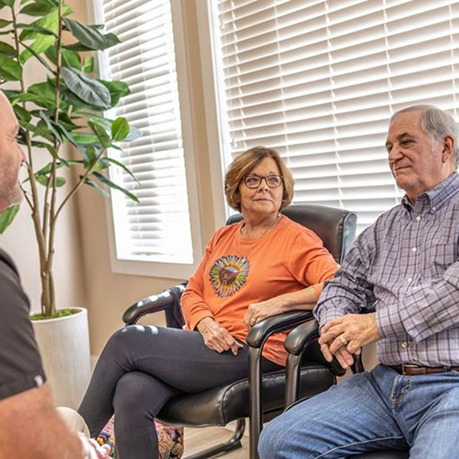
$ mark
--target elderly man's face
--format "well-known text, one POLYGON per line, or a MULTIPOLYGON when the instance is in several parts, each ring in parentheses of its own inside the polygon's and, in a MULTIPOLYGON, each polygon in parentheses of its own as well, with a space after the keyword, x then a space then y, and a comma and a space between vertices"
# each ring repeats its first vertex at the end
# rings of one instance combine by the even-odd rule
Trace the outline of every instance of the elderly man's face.
POLYGON ((386 143, 386 148, 388 152, 390 168, 398 186, 406 192, 411 202, 415 201, 418 195, 435 187, 453 173, 455 169, 452 159, 454 141, 448 137, 440 142, 433 139, 423 131, 421 121, 422 111, 412 111, 403 113, 396 117, 390 125, 386 143))
POLYGON ((12 205, 20 202, 22 198, 22 192, 19 185, 18 179, 19 169, 25 158, 24 154, 17 142, 18 128, 19 128, 17 120, 13 110, 8 100, 4 94, 0 91, 0 212, 12 205))

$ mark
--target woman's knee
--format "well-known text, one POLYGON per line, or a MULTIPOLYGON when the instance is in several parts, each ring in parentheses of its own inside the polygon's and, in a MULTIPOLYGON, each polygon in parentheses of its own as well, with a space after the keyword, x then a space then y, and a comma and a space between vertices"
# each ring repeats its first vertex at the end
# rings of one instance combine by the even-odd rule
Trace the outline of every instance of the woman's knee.
POLYGON ((130 417, 145 416, 149 418, 155 417, 167 400, 178 393, 177 391, 154 376, 140 371, 130 371, 124 375, 117 383, 113 400, 113 405, 115 412, 123 412, 130 417))
POLYGON ((121 377, 116 386, 113 404, 116 411, 134 412, 147 400, 146 396, 150 395, 151 396, 154 389, 154 378, 151 376, 141 372, 131 371, 121 377))

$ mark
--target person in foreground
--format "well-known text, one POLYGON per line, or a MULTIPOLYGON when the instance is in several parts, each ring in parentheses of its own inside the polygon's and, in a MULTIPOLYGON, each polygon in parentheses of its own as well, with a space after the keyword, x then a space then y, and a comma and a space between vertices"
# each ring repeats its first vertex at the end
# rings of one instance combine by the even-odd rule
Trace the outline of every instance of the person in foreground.
POLYGON ((344 368, 348 368, 364 345, 377 341, 379 364, 372 371, 357 374, 325 392, 297 405, 270 423, 262 433, 259 448, 261 458, 342 458, 363 452, 378 450, 410 450, 410 458, 429 459, 458 457, 457 442, 459 435, 459 178, 456 172, 458 157, 458 126, 450 115, 436 107, 421 105, 401 110, 392 116, 386 142, 389 165, 398 186, 406 192, 401 204, 385 213, 356 239, 335 279, 326 286, 314 312, 319 323, 321 334, 319 341, 324 356, 330 361, 334 355, 344 368))
MULTIPOLYGON (((55 408, 42 366, 29 317, 29 301, 22 288, 17 270, 12 260, 4 251, 0 250, 0 459, 24 459, 28 458, 47 459, 66 459, 101 458, 108 457, 93 441, 79 437, 68 430, 63 420, 55 408)), ((0 213, 12 205, 21 202, 22 194, 18 180, 19 170, 26 157, 17 142, 19 126, 10 103, 4 94, 0 90, 0 213)))
MULTIPOLYGON (((111 337, 102 353, 79 411, 88 424, 92 436, 97 436, 114 411, 117 455, 119 459, 135 458, 139 459, 157 457, 157 439, 153 420, 167 400, 182 393, 198 392, 245 378, 248 374, 248 350, 245 340, 250 328, 264 318, 294 309, 312 309, 316 302, 324 281, 332 277, 339 267, 314 233, 278 213, 291 202, 293 195, 293 177, 276 151, 260 146, 244 152, 233 161, 226 174, 225 187, 227 200, 230 206, 242 213, 244 221, 220 228, 207 245, 204 256, 182 296, 182 310, 186 323, 186 330, 135 325, 123 328, 111 337)), ((283 347, 285 335, 276 335, 269 340, 265 348, 262 368, 264 372, 280 369, 285 364, 286 353, 283 347)))

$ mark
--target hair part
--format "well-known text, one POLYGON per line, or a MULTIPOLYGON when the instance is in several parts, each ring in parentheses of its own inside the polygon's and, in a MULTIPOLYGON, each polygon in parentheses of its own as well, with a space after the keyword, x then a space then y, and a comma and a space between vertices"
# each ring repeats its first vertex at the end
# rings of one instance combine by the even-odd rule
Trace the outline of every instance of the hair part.
POLYGON ((239 187, 243 179, 260 163, 266 158, 271 158, 276 162, 283 180, 283 195, 281 209, 285 208, 291 203, 294 193, 294 179, 292 173, 285 164, 284 161, 276 150, 260 146, 256 146, 246 151, 237 156, 230 165, 225 176, 225 193, 227 202, 230 207, 240 212, 241 210, 241 205, 239 187))
POLYGON ((459 147, 458 143, 459 137, 459 126, 453 117, 447 112, 433 105, 421 104, 407 107, 396 112, 391 117, 390 122, 402 114, 413 111, 422 111, 421 122, 422 130, 433 139, 438 142, 443 141, 448 136, 452 137, 454 141, 454 148, 452 156, 452 161, 456 169, 457 169, 459 161, 459 147))

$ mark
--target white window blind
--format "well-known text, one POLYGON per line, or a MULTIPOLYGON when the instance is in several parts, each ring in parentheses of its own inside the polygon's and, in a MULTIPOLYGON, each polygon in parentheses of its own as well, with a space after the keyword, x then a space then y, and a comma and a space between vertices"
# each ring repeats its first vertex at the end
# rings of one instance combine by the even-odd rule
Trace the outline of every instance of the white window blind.
POLYGON ((456 86, 459 57, 459 2, 442 0, 369 0, 365 1, 347 0, 220 0, 210 2, 216 70, 223 141, 226 164, 237 154, 255 145, 263 145, 277 149, 286 160, 296 179, 294 203, 314 203, 345 208, 358 212, 360 230, 374 221, 379 214, 398 203, 403 193, 397 188, 389 171, 384 145, 389 119, 392 113, 400 108, 417 103, 432 103, 457 115, 458 101, 456 86))
POLYGON ((100 19, 105 25, 105 30, 117 35, 122 43, 106 51, 106 57, 101 66, 102 75, 110 79, 125 81, 129 86, 132 93, 121 100, 111 117, 125 116, 133 127, 141 131, 142 135, 139 139, 127 145, 123 152, 112 151, 111 155, 130 168, 137 181, 118 167, 114 180, 135 194, 141 200, 139 205, 119 193, 112 193, 112 204, 117 258, 123 260, 133 260, 192 264, 193 256, 182 131, 170 0, 97 0, 100 19))

